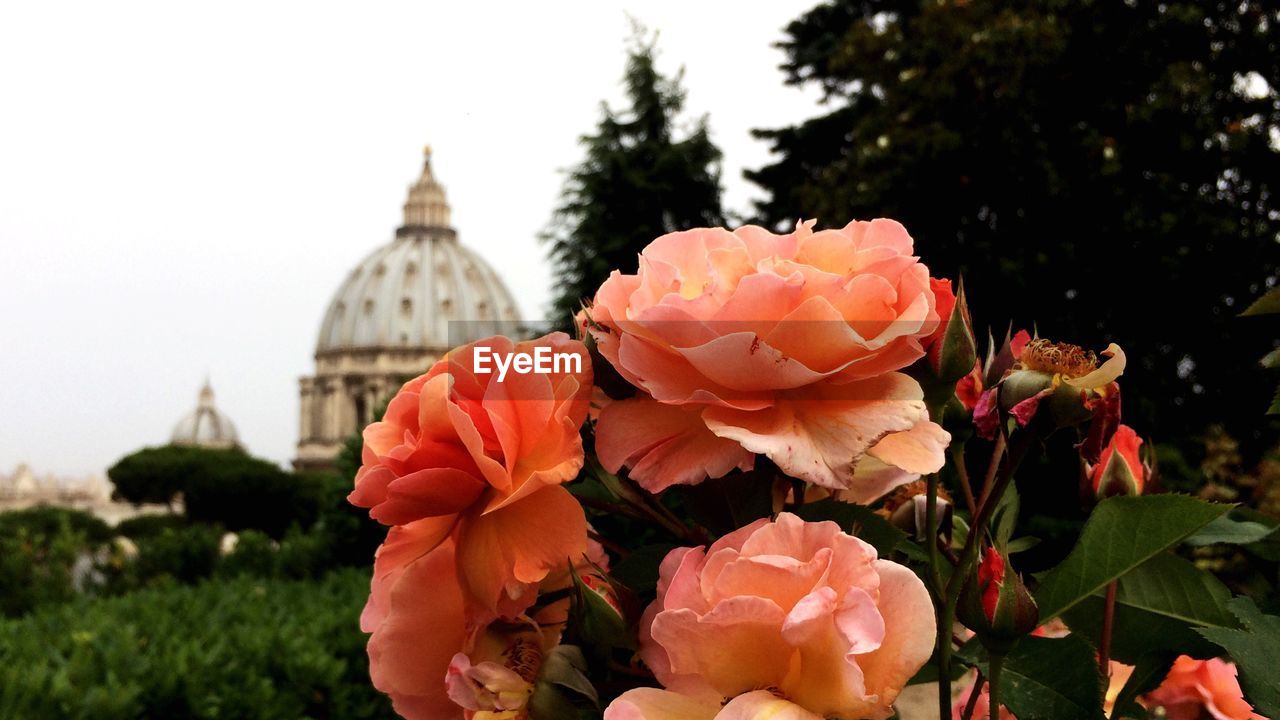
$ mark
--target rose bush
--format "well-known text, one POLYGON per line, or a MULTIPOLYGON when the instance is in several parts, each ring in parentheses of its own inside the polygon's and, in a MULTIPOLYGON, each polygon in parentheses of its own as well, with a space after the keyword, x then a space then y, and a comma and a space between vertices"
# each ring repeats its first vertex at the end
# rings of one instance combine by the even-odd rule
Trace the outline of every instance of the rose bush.
POLYGON ((612 274, 578 318, 586 345, 559 333, 520 343, 497 337, 460 348, 399 390, 382 419, 364 431, 363 461, 349 499, 391 528, 377 554, 364 616, 373 681, 410 720, 847 720, 913 717, 895 706, 908 683, 935 682, 937 717, 1070 720, 1141 716, 1239 718, 1280 717, 1254 644, 1280 640, 1280 622, 1231 592, 1180 548, 1229 543, 1269 554, 1267 518, 1177 494, 1160 495, 1152 451, 1143 456, 1138 431, 1122 423, 1120 382, 1127 358, 1114 342, 1100 354, 1019 331, 980 356, 964 292, 930 275, 901 224, 879 219, 818 232, 809 222, 784 235, 756 228, 690 230, 661 236, 643 251, 636 275, 612 274), (1071 548, 1040 548, 1019 496, 1029 483, 1063 482, 1050 496, 1081 500, 1071 548), (545 349, 579 357, 582 368, 501 375, 477 364, 473 350, 482 344, 496 356, 545 349), (1159 682, 1160 661, 1177 653, 1214 654, 1213 641, 1241 665, 1185 657, 1159 682), (950 685, 966 668, 977 682, 957 697, 950 685))

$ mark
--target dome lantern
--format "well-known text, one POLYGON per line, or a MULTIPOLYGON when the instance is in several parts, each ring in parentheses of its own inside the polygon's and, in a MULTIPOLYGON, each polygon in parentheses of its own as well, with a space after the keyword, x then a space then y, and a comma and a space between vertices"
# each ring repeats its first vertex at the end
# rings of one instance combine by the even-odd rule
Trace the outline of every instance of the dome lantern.
POLYGON ((429 145, 423 149, 424 160, 422 172, 418 180, 410 187, 407 199, 403 207, 403 222, 396 234, 404 235, 425 231, 433 231, 451 239, 456 236, 451 225, 451 210, 446 197, 444 187, 436 180, 431 165, 431 149, 429 145))

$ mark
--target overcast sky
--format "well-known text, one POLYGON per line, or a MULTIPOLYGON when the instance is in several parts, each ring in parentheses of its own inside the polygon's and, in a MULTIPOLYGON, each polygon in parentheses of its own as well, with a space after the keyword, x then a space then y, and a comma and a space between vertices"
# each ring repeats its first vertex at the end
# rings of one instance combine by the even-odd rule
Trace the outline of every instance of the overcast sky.
POLYGON ((629 13, 661 33, 660 69, 670 72, 685 64, 689 111, 710 114, 714 138, 725 153, 726 204, 743 210, 755 193, 740 171, 766 162, 769 153, 748 131, 800 120, 817 112, 815 92, 783 87, 776 48, 782 27, 816 0, 758 3, 674 0, 446 4, 423 2, 332 3, 14 2, 0 6, 0 474, 25 461, 37 471, 73 475, 101 472, 124 453, 166 441, 175 420, 191 409, 206 374, 249 451, 283 463, 291 459, 298 432, 297 378, 311 372, 316 332, 331 294, 349 269, 394 233, 407 186, 418 174, 423 144, 432 144, 437 174, 447 188, 461 240, 487 258, 510 285, 527 317, 540 316, 550 293, 544 250, 535 240, 556 201, 562 170, 581 158, 577 137, 593 128, 602 98, 619 99, 629 13))

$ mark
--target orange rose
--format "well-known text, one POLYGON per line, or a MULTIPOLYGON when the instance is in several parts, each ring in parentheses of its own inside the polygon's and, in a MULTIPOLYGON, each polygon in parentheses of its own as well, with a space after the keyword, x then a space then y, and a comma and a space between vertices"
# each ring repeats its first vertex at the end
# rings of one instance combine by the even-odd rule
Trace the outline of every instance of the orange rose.
POLYGON ((519 344, 499 336, 454 350, 422 376, 406 383, 389 405, 383 420, 364 429, 363 461, 350 502, 370 509, 370 517, 394 526, 383 549, 410 542, 413 547, 398 551, 413 557, 427 553, 450 537, 455 539, 459 574, 470 605, 512 617, 532 603, 535 586, 567 558, 580 557, 586 548, 586 524, 581 507, 560 484, 575 478, 584 461, 579 429, 586 416, 591 390, 591 368, 584 345, 559 332, 519 344), (541 348, 578 357, 580 364, 560 363, 558 372, 509 372, 502 381, 492 363, 477 363, 478 348, 488 349, 486 356, 536 356, 541 348))
POLYGON ((939 318, 927 268, 912 255, 912 240, 902 225, 890 220, 851 223, 841 230, 811 231, 812 223, 799 224, 794 232, 779 236, 758 227, 689 230, 659 237, 642 252, 637 275, 612 274, 599 290, 586 323, 603 356, 644 395, 608 404, 599 414, 596 446, 603 465, 613 471, 628 465, 631 476, 651 491, 753 467, 754 453, 766 454, 788 475, 849 494, 851 500, 866 502, 921 474, 939 470, 950 435, 929 420, 920 384, 899 371, 925 355, 922 343, 938 328, 939 318), (854 470, 868 457, 897 470, 863 479, 854 470))
POLYGON ((1178 658, 1159 687, 1141 698, 1141 704, 1150 709, 1162 709, 1167 720, 1198 720, 1207 715, 1217 720, 1267 720, 1254 712, 1252 706, 1244 699, 1236 675, 1236 666, 1220 659, 1199 660, 1183 655, 1178 658))
MULTIPOLYGON (((423 534, 433 532, 429 526, 412 523, 392 528, 375 561, 371 593, 360 619, 362 631, 371 633, 368 650, 373 685, 390 696, 396 711, 409 720, 463 720, 483 711, 522 711, 529 698, 546 653, 559 643, 570 605, 568 597, 539 608, 532 618, 525 615, 503 617, 469 606, 458 571, 456 542, 451 537, 422 555, 423 534)), ((570 586, 572 578, 563 559, 533 592, 550 593, 570 586)), ((599 545, 590 541, 579 573, 594 567, 607 567, 607 558, 599 545)))

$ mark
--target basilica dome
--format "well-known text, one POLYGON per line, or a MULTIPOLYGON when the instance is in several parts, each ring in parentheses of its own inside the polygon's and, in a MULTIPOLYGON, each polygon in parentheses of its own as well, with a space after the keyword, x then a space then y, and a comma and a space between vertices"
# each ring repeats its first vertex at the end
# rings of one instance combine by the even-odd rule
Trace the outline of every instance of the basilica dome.
POLYGON ((427 371, 434 362, 454 347, 494 335, 523 336, 516 301, 501 279, 479 255, 459 242, 443 186, 435 178, 428 148, 419 179, 411 185, 403 209, 403 221, 391 241, 377 248, 345 276, 324 313, 315 349, 315 374, 300 378, 300 431, 295 466, 300 469, 331 469, 342 445, 375 418, 402 383, 427 371))
POLYGON ((450 213, 443 189, 433 175, 428 149, 421 177, 410 189, 404 208, 404 222, 393 241, 376 249, 349 273, 331 300, 322 323, 316 347, 317 356, 360 349, 417 348, 442 352, 464 343, 508 331, 519 319, 514 299, 502 280, 478 254, 458 242, 456 233, 449 224, 450 213))
POLYGON ((215 408, 213 390, 207 380, 199 394, 197 407, 176 424, 171 436, 171 444, 211 448, 230 448, 238 446, 238 437, 234 425, 228 417, 215 408))

